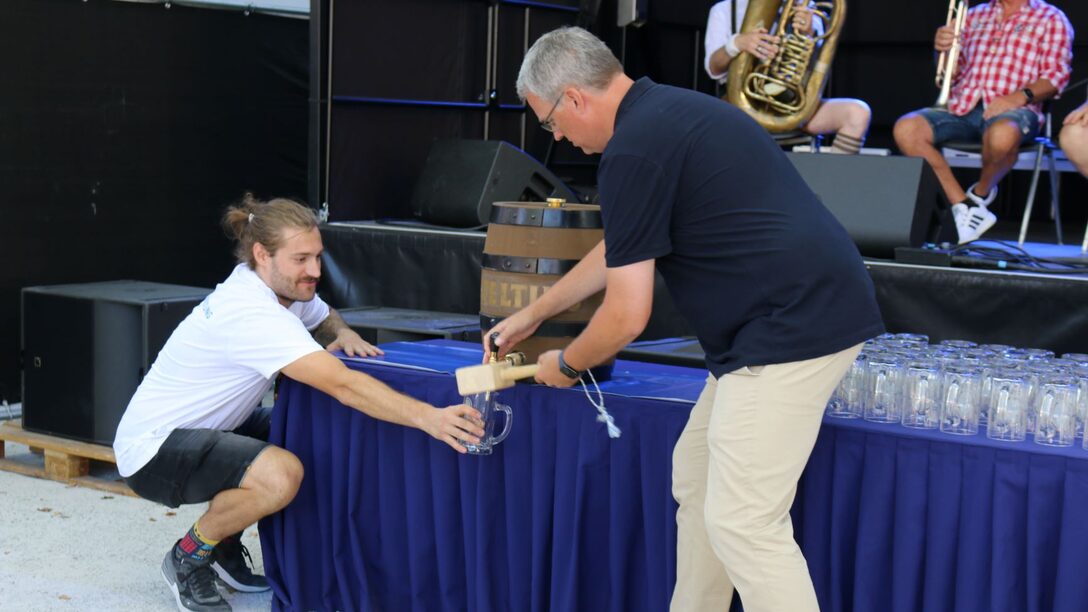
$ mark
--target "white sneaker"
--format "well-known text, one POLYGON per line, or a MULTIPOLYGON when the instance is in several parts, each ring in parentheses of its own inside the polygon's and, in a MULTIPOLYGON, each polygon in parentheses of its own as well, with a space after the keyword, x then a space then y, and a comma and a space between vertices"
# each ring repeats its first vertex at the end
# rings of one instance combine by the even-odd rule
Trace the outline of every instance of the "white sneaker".
POLYGON ((992 188, 988 194, 983 198, 975 194, 974 189, 977 185, 977 183, 973 184, 967 189, 966 194, 970 202, 978 206, 987 207, 995 200, 998 190, 996 186, 992 188))
POLYGON ((996 223, 996 215, 983 206, 977 206, 966 209, 966 215, 962 226, 957 218, 957 228, 959 232, 959 243, 962 244, 978 239, 996 223))
POLYGON ((966 242, 962 238, 968 230, 967 221, 969 214, 969 208, 965 203, 961 202, 956 204, 951 207, 951 210, 960 243, 966 242))

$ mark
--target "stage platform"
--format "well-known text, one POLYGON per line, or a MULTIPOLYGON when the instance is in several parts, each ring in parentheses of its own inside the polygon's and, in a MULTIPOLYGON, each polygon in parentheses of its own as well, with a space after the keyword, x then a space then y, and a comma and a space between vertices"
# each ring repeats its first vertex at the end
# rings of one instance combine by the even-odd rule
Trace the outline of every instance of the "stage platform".
MULTIPOLYGON (((866 259, 888 331, 925 333, 935 341, 952 338, 1048 349, 1059 353, 1088 351, 1088 274, 1002 269, 987 262, 986 267, 965 267, 906 264, 888 260, 866 259)), ((367 222, 338 222, 321 226, 326 250, 322 296, 336 308, 375 306, 469 314, 478 313, 481 258, 486 233, 367 222)), ((693 335, 691 330, 679 315, 659 278, 651 321, 640 341, 693 335)), ((1054 226, 1041 223, 1034 224, 1025 250, 1033 256, 1051 259, 1058 257, 1080 258, 1079 242, 1062 247, 1044 242, 1054 226)), ((995 227, 994 238, 1006 238, 1012 222, 995 227)), ((990 241, 978 241, 972 248, 1002 246, 990 241)), ((1073 228, 1066 227, 1069 238, 1073 228)))

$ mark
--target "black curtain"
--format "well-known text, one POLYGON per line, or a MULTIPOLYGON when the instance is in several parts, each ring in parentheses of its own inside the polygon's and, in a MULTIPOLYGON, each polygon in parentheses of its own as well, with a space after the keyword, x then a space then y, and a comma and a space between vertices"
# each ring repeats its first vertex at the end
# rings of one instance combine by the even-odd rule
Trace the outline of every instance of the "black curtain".
POLYGON ((0 177, 4 198, 0 235, 7 263, 0 267, 0 395, 10 400, 19 397, 19 291, 24 286, 120 279, 132 279, 212 287, 231 267, 230 245, 217 225, 223 207, 249 189, 260 195, 306 196, 308 22, 304 20, 228 11, 97 0, 6 0, 0 4, 0 73, 5 76, 0 102, 0 177))

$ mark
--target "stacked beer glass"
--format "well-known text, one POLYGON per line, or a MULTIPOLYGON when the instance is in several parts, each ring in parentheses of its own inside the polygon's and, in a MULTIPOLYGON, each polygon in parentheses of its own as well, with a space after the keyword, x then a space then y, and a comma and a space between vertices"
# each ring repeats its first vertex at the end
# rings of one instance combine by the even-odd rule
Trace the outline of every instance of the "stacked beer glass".
POLYGON ((993 344, 978 345, 967 340, 945 340, 932 345, 924 334, 886 334, 868 342, 833 394, 826 411, 830 417, 856 418, 920 429, 935 429, 952 435, 977 435, 983 427, 988 438, 1013 442, 1024 441, 1030 435, 1035 443, 1052 446, 1073 446, 1076 437, 1082 437, 1082 446, 1088 450, 1083 434, 1085 418, 1088 413, 1088 354, 1068 353, 1059 358, 1052 351, 993 344))

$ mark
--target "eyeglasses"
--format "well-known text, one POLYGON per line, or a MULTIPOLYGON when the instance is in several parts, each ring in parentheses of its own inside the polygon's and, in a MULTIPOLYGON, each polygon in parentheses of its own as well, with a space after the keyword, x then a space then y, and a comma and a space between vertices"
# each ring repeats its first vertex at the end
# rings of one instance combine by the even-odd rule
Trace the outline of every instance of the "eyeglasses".
POLYGON ((559 96, 544 119, 540 123, 540 127, 549 132, 554 132, 555 127, 552 121, 552 116, 565 95, 561 92, 559 96))

